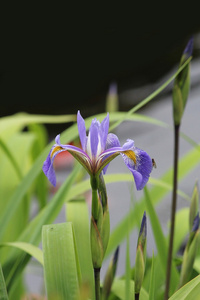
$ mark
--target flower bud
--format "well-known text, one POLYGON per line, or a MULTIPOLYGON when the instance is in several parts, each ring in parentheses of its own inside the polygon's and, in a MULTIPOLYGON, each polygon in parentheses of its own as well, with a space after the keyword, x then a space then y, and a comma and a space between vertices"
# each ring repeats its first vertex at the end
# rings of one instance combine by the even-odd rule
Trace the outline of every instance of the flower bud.
POLYGON ((102 222, 103 214, 101 205, 99 205, 99 207, 97 219, 93 219, 95 218, 92 216, 91 217, 90 235, 91 241, 91 250, 93 265, 93 267, 97 269, 101 267, 104 255, 104 251, 103 246, 101 235, 102 222))
MULTIPOLYGON (((187 64, 183 70, 179 73, 175 79, 174 83, 173 92, 173 104, 174 124, 176 125, 180 125, 180 124, 185 107, 187 101, 190 85, 190 64, 187 64)), ((188 58, 192 56, 193 44, 193 36, 189 41, 182 55, 179 67, 183 65, 187 60, 188 58)))
POLYGON ((139 294, 142 284, 144 276, 145 269, 146 253, 146 239, 147 231, 146 218, 146 214, 144 211, 143 219, 142 219, 140 231, 138 239, 136 254, 135 265, 135 294, 139 294))
POLYGON ((183 261, 181 271, 180 277, 179 288, 185 284, 189 281, 193 266, 193 265, 198 247, 199 243, 199 238, 200 234, 199 227, 199 213, 197 213, 197 215, 194 220, 192 229, 190 233, 189 239, 186 246, 183 257, 183 261))
POLYGON ((198 184, 196 183, 194 187, 192 196, 191 200, 189 216, 189 225, 190 231, 192 231, 193 225, 194 220, 196 215, 197 215, 198 209, 199 195, 198 184))
POLYGON ((92 210, 91 225, 91 247, 93 266, 95 269, 101 268, 102 263, 107 247, 109 239, 110 233, 110 219, 107 200, 107 195, 105 183, 102 174, 100 174, 98 182, 98 196, 94 192, 94 197, 97 196, 97 199, 93 199, 93 200, 98 201, 98 205, 95 206, 99 208, 97 209, 99 210, 92 210), (94 218, 93 212, 95 212, 95 216, 94 218), (98 211, 98 215, 96 212, 98 211))
POLYGON ((108 299, 112 285, 115 275, 117 266, 119 251, 119 246, 118 246, 110 263, 108 267, 108 269, 106 273, 103 285, 102 292, 102 300, 104 300, 108 299))
POLYGON ((109 112, 114 112, 118 111, 119 107, 118 99, 117 88, 117 84, 114 82, 110 84, 109 90, 106 100, 106 111, 109 112))

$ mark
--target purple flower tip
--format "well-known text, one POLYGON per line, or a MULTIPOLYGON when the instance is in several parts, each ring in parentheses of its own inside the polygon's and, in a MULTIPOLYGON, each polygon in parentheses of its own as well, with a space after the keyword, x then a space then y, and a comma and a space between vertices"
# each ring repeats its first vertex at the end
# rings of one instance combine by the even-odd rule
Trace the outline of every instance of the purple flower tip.
POLYGON ((116 264, 118 260, 119 250, 119 245, 115 251, 113 259, 113 264, 115 265, 116 264))
POLYGON ((147 232, 146 217, 146 211, 144 211, 144 212, 141 224, 139 236, 139 238, 142 234, 144 238, 146 238, 147 232))
POLYGON ((188 42, 184 50, 183 54, 184 54, 189 58, 191 55, 192 57, 193 47, 193 42, 194 40, 193 35, 188 42))
POLYGON ((195 232, 198 230, 199 226, 199 220, 200 222, 199 216, 199 212, 198 212, 194 220, 193 224, 192 231, 195 232))
POLYGON ((112 94, 116 95, 117 93, 117 84, 114 82, 112 82, 109 87, 109 94, 111 94, 114 95, 112 94))

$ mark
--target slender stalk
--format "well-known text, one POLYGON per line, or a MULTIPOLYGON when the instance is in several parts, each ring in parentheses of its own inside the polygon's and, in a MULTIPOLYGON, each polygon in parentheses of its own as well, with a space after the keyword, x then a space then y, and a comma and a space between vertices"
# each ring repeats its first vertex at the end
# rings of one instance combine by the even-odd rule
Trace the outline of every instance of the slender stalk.
POLYGON ((169 295, 170 284, 171 270, 172 259, 173 245, 174 236, 175 220, 176 209, 177 201, 177 187, 178 179, 177 181, 178 169, 178 164, 179 144, 179 131, 180 125, 175 125, 174 128, 174 166, 173 185, 172 201, 171 212, 171 221, 170 238, 168 252, 167 268, 166 277, 166 284, 165 295, 164 299, 167 300, 169 295))
POLYGON ((95 286, 95 300, 100 300, 100 268, 94 268, 94 272, 95 286))
POLYGON ((135 300, 139 300, 139 295, 141 294, 137 293, 135 295, 135 300))

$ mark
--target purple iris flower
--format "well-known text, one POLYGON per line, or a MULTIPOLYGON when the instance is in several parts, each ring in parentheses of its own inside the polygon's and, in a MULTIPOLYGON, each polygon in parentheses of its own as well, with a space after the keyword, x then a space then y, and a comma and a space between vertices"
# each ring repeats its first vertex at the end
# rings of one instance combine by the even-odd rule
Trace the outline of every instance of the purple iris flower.
POLYGON ((87 137, 86 132, 85 122, 78 110, 77 117, 77 122, 80 140, 82 147, 82 149, 72 145, 60 144, 60 135, 57 135, 55 139, 55 143, 43 165, 43 171, 51 183, 55 186, 56 184, 56 175, 53 166, 54 157, 61 152, 66 151, 70 152, 82 165, 86 169, 90 176, 99 176, 101 170, 105 174, 110 161, 120 154, 121 154, 126 165, 133 175, 135 180, 137 190, 141 190, 147 182, 152 169, 152 160, 146 152, 134 146, 134 141, 129 139, 121 148, 118 138, 115 134, 108 133, 109 127, 109 113, 101 123, 95 118, 92 121, 87 137))

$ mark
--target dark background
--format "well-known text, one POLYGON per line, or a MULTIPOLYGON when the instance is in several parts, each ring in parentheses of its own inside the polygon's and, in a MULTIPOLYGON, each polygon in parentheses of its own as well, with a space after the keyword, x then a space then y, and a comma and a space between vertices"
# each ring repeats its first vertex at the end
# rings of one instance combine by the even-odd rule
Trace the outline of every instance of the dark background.
MULTIPOLYGON (((22 111, 31 113, 56 114, 76 113, 78 108, 84 112, 84 116, 105 110, 105 96, 108 90, 109 84, 113 81, 117 81, 119 93, 127 89, 154 82, 169 71, 174 65, 178 64, 183 50, 189 38, 200 31, 200 19, 197 7, 185 7, 182 12, 179 6, 177 10, 168 3, 163 3, 161 7, 143 3, 128 5, 125 1, 118 4, 109 2, 104 5, 100 3, 90 4, 73 2, 73 6, 66 3, 57 2, 44 4, 14 3, 1 12, 4 17, 1 25, 2 41, 1 46, 2 50, 0 72, 0 96, 1 102, 0 117, 22 111)), ((120 102, 120 109, 124 110, 129 109, 120 102)))

